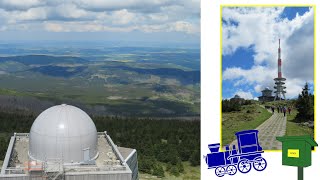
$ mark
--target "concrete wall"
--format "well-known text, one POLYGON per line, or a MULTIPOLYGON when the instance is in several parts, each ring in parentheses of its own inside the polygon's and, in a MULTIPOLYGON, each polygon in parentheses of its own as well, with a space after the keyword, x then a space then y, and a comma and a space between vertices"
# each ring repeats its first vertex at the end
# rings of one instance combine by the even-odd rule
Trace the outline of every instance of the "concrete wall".
POLYGON ((11 174, 13 175, 0 175, 0 180, 32 180, 30 179, 35 180, 43 180, 43 178, 41 177, 34 177, 32 178, 27 175, 15 175, 11 174))
POLYGON ((135 150, 134 149, 133 153, 128 156, 126 160, 125 160, 130 169, 131 169, 132 173, 132 180, 139 180, 138 171, 138 166, 137 151, 135 150))
POLYGON ((1 173, 0 174, 3 175, 7 173, 5 172, 8 166, 12 152, 16 138, 16 134, 13 134, 15 135, 11 137, 7 150, 3 164, 1 169, 1 173))
MULTIPOLYGON (((118 173, 112 174, 95 174, 91 173, 89 174, 82 174, 66 175, 64 176, 64 180, 107 180, 131 180, 131 173, 122 173, 116 174, 118 173)), ((46 179, 42 177, 32 177, 32 178, 26 175, 20 176, 22 175, 3 175, 5 176, 0 176, 0 180, 42 180, 46 179)))
POLYGON ((81 175, 67 175, 65 176, 65 180, 107 180, 131 180, 131 174, 83 174, 81 175))

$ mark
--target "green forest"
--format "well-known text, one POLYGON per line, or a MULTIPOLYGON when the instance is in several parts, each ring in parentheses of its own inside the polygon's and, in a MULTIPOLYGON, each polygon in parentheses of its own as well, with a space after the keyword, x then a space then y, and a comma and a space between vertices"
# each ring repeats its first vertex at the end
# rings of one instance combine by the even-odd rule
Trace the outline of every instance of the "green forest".
MULTIPOLYGON (((159 119, 155 120, 146 118, 142 119, 138 118, 125 118, 101 116, 91 116, 96 125, 98 132, 107 131, 107 132, 118 146, 134 148, 137 150, 138 154, 139 172, 146 173, 154 175, 158 177, 164 177, 164 173, 165 171, 175 176, 178 176, 185 171, 181 162, 189 161, 192 166, 196 166, 200 165, 200 120, 173 120, 167 119, 163 120, 159 119)), ((4 109, 0 109, 0 159, 3 160, 6 152, 10 136, 15 132, 29 132, 33 122, 38 115, 25 111, 17 110, 8 112, 4 109)))

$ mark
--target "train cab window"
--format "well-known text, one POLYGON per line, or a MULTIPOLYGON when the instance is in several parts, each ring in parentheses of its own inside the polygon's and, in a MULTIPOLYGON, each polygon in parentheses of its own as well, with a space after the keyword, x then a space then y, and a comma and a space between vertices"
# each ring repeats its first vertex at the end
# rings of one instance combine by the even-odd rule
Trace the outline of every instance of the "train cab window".
POLYGON ((242 146, 256 145, 257 144, 256 137, 254 133, 249 133, 251 134, 244 134, 239 136, 240 144, 242 146))

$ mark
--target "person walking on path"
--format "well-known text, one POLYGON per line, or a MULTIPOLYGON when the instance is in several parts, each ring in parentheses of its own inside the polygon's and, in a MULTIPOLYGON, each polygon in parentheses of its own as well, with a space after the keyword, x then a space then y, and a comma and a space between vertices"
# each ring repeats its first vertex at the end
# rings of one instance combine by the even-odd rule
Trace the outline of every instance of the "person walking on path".
POLYGON ((290 116, 291 112, 291 107, 288 107, 288 113, 290 116))
POLYGON ((280 107, 280 111, 282 114, 283 110, 283 107, 281 105, 280 107))
POLYGON ((274 115, 274 110, 275 110, 274 106, 271 106, 272 112, 274 115))
POLYGON ((280 109, 279 105, 278 107, 277 105, 277 111, 279 114, 280 109))
POLYGON ((284 116, 286 116, 286 107, 284 105, 283 110, 284 116))

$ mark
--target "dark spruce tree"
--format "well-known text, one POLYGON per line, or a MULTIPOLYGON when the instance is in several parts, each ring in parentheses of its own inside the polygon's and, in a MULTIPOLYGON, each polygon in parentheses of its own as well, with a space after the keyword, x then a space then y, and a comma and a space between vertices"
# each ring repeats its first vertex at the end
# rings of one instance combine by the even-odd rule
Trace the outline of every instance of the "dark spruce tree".
POLYGON ((296 103, 296 107, 298 112, 295 119, 295 122, 302 123, 300 122, 305 122, 314 121, 314 94, 313 96, 310 92, 309 94, 309 88, 307 82, 298 98, 296 103))

